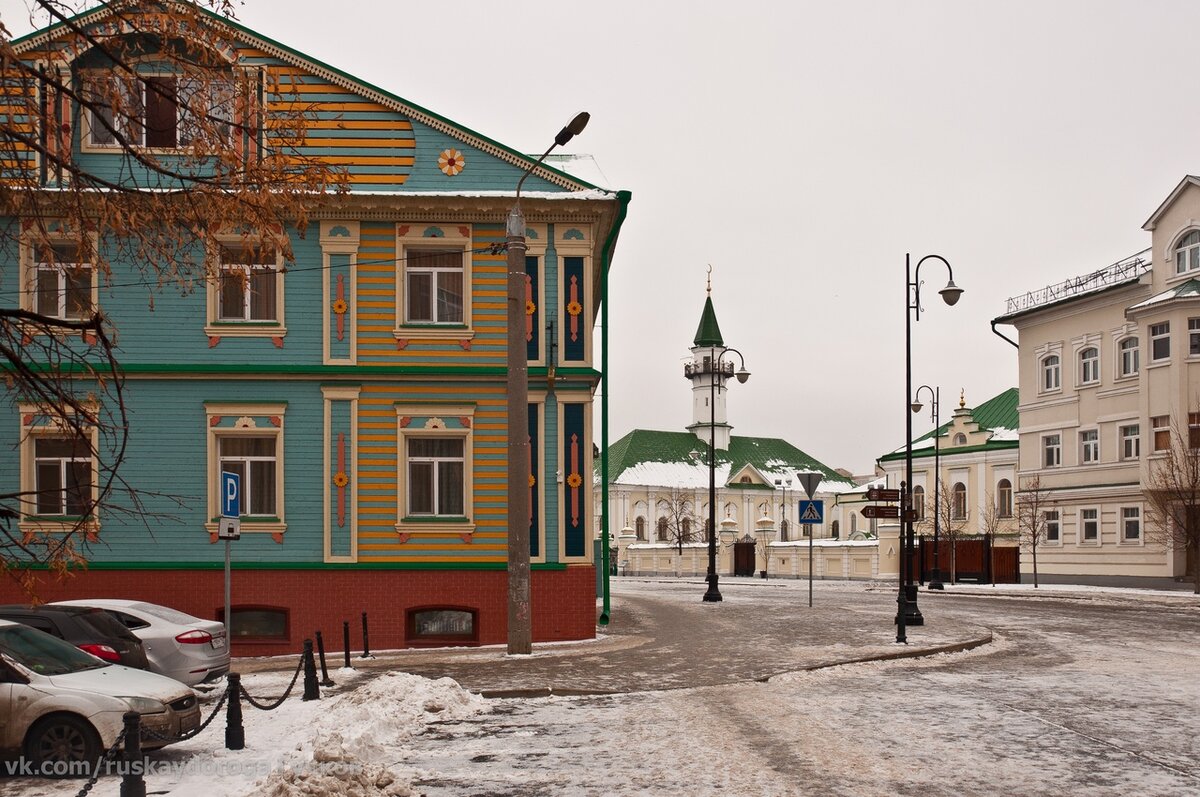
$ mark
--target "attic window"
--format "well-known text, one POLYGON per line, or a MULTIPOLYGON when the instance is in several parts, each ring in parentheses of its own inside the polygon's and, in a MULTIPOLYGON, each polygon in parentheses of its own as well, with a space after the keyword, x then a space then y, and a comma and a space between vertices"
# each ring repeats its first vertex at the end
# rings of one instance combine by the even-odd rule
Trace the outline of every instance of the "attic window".
POLYGON ((165 149, 185 147, 206 136, 224 142, 229 140, 235 95, 234 82, 226 77, 215 76, 210 79, 182 78, 172 75, 145 75, 137 78, 85 77, 84 92, 89 103, 87 141, 93 147, 120 148, 119 134, 129 145, 165 149))
POLYGON ((967 442, 967 438, 965 434, 961 433, 957 433, 953 439, 953 444, 957 446, 961 445, 965 445, 967 442))
POLYGON ((752 479, 748 476, 744 476, 740 478, 740 483, 745 484, 752 484, 752 479))

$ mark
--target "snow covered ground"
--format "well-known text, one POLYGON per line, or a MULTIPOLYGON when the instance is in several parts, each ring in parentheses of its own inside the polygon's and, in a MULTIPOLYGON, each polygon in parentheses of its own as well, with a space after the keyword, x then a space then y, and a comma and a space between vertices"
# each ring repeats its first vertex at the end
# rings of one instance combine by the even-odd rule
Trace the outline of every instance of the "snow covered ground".
MULTIPOLYGON (((993 629, 993 643, 969 652, 779 675, 764 682, 595 696, 484 700, 448 679, 432 680, 398 671, 338 671, 321 701, 303 702, 296 695, 270 714, 245 707, 246 751, 225 751, 221 720, 195 739, 152 755, 147 793, 193 797, 325 795, 924 795, 1150 795, 1168 797, 1200 794, 1200 650, 1200 601, 1186 594, 1055 588, 1038 589, 1037 599, 1013 595, 983 599, 984 586, 921 598, 929 623, 951 618, 993 629)), ((623 594, 706 617, 689 584, 620 583, 623 594)), ((870 584, 818 584, 818 599, 856 615, 873 617, 882 594, 870 584)), ((727 598, 772 611, 797 604, 807 585, 774 583, 771 587, 730 589, 727 598)), ((74 796, 80 783, 0 778, 0 793, 8 797, 74 796)), ((243 678, 250 693, 264 699, 283 693, 291 673, 254 673, 243 678)), ((117 777, 102 779, 91 793, 105 797, 119 794, 117 777)), ((474 659, 481 668, 504 655, 495 649, 474 659)), ((679 650, 680 658, 703 656, 706 650, 679 650)), ((657 673, 636 673, 651 685, 657 673)))

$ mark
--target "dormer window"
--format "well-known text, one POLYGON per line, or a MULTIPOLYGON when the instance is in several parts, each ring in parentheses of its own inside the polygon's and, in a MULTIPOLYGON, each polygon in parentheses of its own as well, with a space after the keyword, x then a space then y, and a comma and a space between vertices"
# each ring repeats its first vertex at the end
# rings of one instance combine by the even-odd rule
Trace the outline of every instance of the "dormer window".
POLYGON ((207 137, 217 141, 229 141, 232 123, 235 89, 232 79, 217 76, 206 79, 180 77, 173 75, 140 75, 136 78, 90 77, 84 81, 84 94, 88 100, 86 141, 91 146, 99 148, 120 148, 122 137, 128 145, 162 149, 175 149, 189 146, 200 138, 207 137))
POLYGON ((1182 274, 1200 269, 1200 230, 1193 230, 1184 236, 1177 244, 1175 253, 1176 261, 1176 274, 1182 274))
POLYGON ((962 446, 967 444, 967 438, 965 434, 960 432, 956 434, 953 439, 953 445, 958 446, 962 446))

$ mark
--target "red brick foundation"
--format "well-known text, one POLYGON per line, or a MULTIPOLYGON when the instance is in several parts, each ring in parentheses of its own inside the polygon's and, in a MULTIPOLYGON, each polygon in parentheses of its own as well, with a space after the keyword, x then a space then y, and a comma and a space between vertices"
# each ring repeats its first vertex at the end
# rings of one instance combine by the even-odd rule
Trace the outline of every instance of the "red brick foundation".
MULTIPOLYGON (((321 629, 328 651, 342 652, 342 622, 350 622, 352 652, 362 653, 361 614, 367 611, 371 651, 409 647, 404 620, 409 608, 441 606, 477 610, 476 630, 481 646, 507 642, 507 577, 504 571, 394 570, 237 570, 232 575, 232 605, 288 609, 288 638, 278 641, 233 641, 232 653, 236 656, 280 655, 301 651, 303 640, 321 629)), ((88 598, 122 598, 159 603, 202 618, 217 618, 223 607, 223 572, 219 570, 89 570, 60 581, 47 574, 35 589, 40 601, 88 598)), ((595 636, 595 569, 588 564, 559 571, 535 571, 531 574, 532 634, 535 642, 587 639, 595 636)), ((20 603, 28 600, 10 580, 0 580, 0 603, 20 603)))

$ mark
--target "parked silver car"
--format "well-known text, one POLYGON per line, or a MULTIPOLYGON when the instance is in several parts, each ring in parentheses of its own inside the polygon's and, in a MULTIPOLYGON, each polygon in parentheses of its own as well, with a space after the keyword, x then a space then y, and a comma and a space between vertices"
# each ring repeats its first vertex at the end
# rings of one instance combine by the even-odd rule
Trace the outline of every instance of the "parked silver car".
POLYGON ((200 725, 199 703, 191 689, 165 676, 109 663, 49 634, 19 623, 0 620, 0 759, 23 755, 23 763, 31 767, 29 774, 53 776, 87 776, 98 757, 115 742, 123 727, 123 713, 133 710, 141 714, 142 727, 150 732, 142 738, 143 749, 156 749, 200 725))
POLYGON ((229 646, 224 625, 220 622, 201 619, 167 607, 140 601, 113 599, 83 599, 57 602, 60 604, 95 607, 107 611, 142 641, 151 671, 163 674, 191 686, 220 678, 228 672, 230 664, 229 646))

